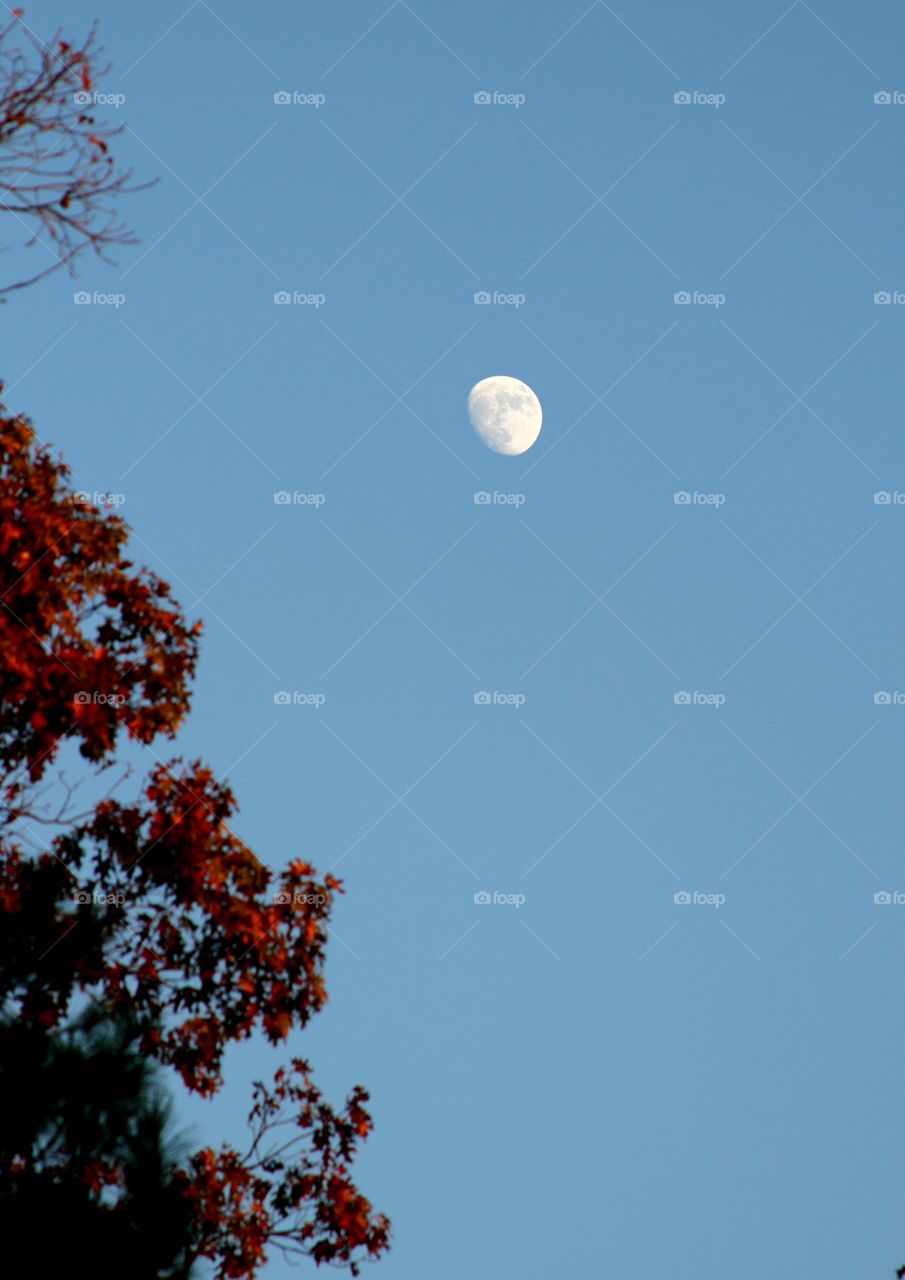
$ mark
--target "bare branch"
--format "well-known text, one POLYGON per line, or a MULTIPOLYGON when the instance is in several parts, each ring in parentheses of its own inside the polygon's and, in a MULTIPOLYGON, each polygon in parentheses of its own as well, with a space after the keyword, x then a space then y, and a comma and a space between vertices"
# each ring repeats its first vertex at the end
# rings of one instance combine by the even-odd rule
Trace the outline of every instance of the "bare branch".
POLYGON ((77 258, 88 248, 108 263, 107 251, 114 246, 136 243, 134 236, 120 221, 114 206, 116 197, 143 187, 131 185, 131 171, 119 170, 110 151, 110 142, 123 129, 97 120, 95 112, 104 99, 94 86, 109 68, 98 66, 99 51, 94 27, 80 44, 72 45, 59 32, 45 45, 16 17, 0 31, 0 214, 10 215, 10 226, 24 229, 19 247, 43 246, 54 261, 8 284, 0 285, 0 301, 14 291, 28 286, 65 267, 74 276, 77 258))

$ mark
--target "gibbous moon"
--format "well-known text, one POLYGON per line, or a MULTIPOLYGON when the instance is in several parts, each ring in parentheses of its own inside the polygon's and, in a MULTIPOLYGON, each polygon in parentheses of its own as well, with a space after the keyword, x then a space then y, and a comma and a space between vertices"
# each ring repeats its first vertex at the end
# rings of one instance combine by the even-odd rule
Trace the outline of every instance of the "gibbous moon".
POLYGON ((497 374, 479 381, 470 391, 468 397, 468 412, 470 421, 477 435, 494 452, 510 456, 520 455, 529 449, 537 440, 542 424, 542 410, 538 397, 528 385, 516 378, 497 374))

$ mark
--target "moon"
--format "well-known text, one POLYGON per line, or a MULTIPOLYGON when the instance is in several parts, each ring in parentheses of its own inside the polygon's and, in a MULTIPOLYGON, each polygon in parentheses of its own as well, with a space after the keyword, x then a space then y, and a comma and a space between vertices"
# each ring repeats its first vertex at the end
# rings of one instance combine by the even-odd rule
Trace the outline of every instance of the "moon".
POLYGON ((495 375, 479 381, 470 391, 468 397, 468 413, 471 424, 478 436, 487 447, 497 453, 509 456, 517 456, 527 451, 537 441, 542 425, 542 409, 538 397, 528 385, 516 378, 504 375, 495 375))

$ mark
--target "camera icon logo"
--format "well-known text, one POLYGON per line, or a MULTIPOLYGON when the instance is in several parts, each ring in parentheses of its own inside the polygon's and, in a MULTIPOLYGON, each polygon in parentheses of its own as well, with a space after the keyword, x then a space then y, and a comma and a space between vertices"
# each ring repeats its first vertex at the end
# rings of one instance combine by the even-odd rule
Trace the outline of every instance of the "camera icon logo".
POLYGON ((473 701, 475 705, 489 705, 491 701, 491 694, 485 691, 479 691, 474 694, 473 701))
POLYGON ((291 303, 292 299, 291 294, 287 291, 279 291, 274 293, 273 298, 274 303, 278 305, 286 305, 291 303))
POLYGON ((491 894, 487 891, 478 891, 473 896, 473 900, 476 905, 487 905, 491 903, 491 894))
POLYGON ((74 695, 74 702, 85 705, 90 702, 91 698, 90 692, 80 691, 74 695))
POLYGON ((879 691, 874 694, 873 701, 875 705, 890 705, 892 701, 892 698, 890 693, 886 691, 879 691))
POLYGON ((476 105, 485 105, 490 104, 492 100, 491 95, 488 91, 478 91, 474 93, 473 100, 476 105))
POLYGON ((691 903, 692 899, 691 893, 687 891, 679 891, 673 894, 673 900, 675 905, 688 905, 691 903))
POLYGON ((490 293, 486 291, 479 291, 473 294, 474 303, 480 305, 485 305, 491 303, 492 299, 490 293))
POLYGON ((687 505, 691 503, 691 494, 687 491, 679 491, 674 493, 673 499, 675 505, 687 505))
POLYGON ((691 93, 687 91, 679 91, 673 94, 673 102, 677 105, 687 105, 691 103, 692 99, 691 93))
POLYGON ((888 491, 876 491, 873 496, 873 502, 877 505, 889 505, 891 502, 891 493, 888 491))
POLYGON ((291 494, 287 491, 276 491, 273 496, 273 502, 277 505, 286 505, 291 503, 291 494))
POLYGON ((889 305, 892 301, 892 294, 888 291, 878 291, 874 293, 873 298, 874 304, 879 305, 889 305))
POLYGON ((873 894, 873 902, 878 905, 887 905, 892 903, 892 895, 886 891, 879 891, 873 894))
POLYGON ((689 305, 691 302, 691 294, 686 291, 679 291, 674 293, 674 304, 679 305, 689 305))
POLYGON ((282 891, 274 892, 272 900, 274 905, 288 905, 291 903, 292 899, 290 894, 282 891))
POLYGON ((273 696, 273 701, 275 705, 287 705, 291 703, 291 696, 289 692, 285 691, 278 691, 273 696))
POLYGON ((679 691, 674 694, 673 700, 675 705, 689 705, 691 702, 691 694, 686 691, 679 691))
POLYGON ((292 97, 290 93, 286 91, 278 91, 273 94, 273 102, 277 105, 283 105, 290 104, 292 100, 292 97))
POLYGON ((873 98, 874 103, 878 105, 887 105, 892 103, 892 95, 890 91, 878 91, 874 93, 873 98))
POLYGON ((89 904, 92 900, 92 895, 83 891, 78 891, 73 896, 73 900, 78 904, 89 904))
POLYGON ((477 491, 473 496, 473 503, 476 505, 486 505, 491 503, 491 494, 486 491, 477 491))
POLYGON ((92 102, 92 96, 90 92, 81 91, 74 94, 73 97, 74 103, 81 106, 90 105, 92 102))
POLYGON ((91 294, 86 291, 79 291, 73 294, 73 300, 76 305, 86 305, 91 303, 91 294))

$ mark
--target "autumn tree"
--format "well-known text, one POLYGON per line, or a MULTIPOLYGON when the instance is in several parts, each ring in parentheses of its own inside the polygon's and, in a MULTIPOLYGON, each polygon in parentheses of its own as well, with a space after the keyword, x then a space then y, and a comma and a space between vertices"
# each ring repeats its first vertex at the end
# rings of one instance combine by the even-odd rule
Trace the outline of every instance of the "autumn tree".
MULTIPOLYGON (((19 1096, 19 1111, 0 1137, 0 1212, 5 1262, 20 1258, 39 1225, 41 1197, 62 1231, 84 1230, 95 1276, 103 1275, 92 1229, 120 1242, 130 1276, 182 1279, 198 1259, 209 1259, 221 1280, 253 1278, 273 1247, 351 1269, 387 1250, 389 1224, 357 1189, 350 1173, 357 1146, 372 1129, 365 1090, 357 1086, 338 1110, 321 1095, 306 1061, 295 1057, 252 1091, 247 1149, 206 1148, 175 1161, 166 1140, 166 1108, 149 1094, 155 1065, 174 1069, 189 1092, 208 1097, 221 1089, 224 1051, 230 1044, 261 1033, 276 1046, 323 1008, 326 926, 341 882, 296 858, 275 876, 231 829, 237 804, 228 785, 201 761, 159 760, 129 800, 115 768, 125 742, 151 746, 175 735, 188 711, 201 627, 187 621, 165 582, 128 559, 124 521, 82 502, 70 488, 68 469, 36 437, 28 421, 0 409, 0 998, 3 1101, 19 1096), (80 779, 73 785, 61 772, 62 757, 80 755, 80 779), (143 1246, 150 1215, 166 1218, 152 1248, 143 1246), (89 803, 78 802, 85 782, 99 784, 89 803)), ((129 184, 109 150, 117 129, 96 121, 98 52, 94 30, 81 42, 39 40, 17 9, 0 34, 0 214, 52 252, 52 262, 0 288, 0 297, 74 263, 82 252, 131 242, 112 205, 129 184)))
MULTIPOLYGON (((236 807, 230 788, 201 761, 156 763, 135 796, 123 800, 114 786, 80 810, 77 790, 56 775, 62 751, 78 752, 91 778, 111 777, 123 742, 151 743, 174 735, 188 710, 201 626, 187 622, 164 581, 127 558, 127 528, 122 519, 81 501, 69 486, 68 469, 38 442, 27 420, 0 413, 0 925, 0 1001, 5 1012, 53 1037, 89 1002, 134 1027, 138 1049, 152 1061, 174 1068, 189 1091, 207 1097, 221 1088, 224 1049, 257 1033, 278 1045, 322 1008, 327 997, 323 976, 327 923, 340 882, 296 858, 275 876, 231 829, 236 807)), ((294 1057, 251 1097, 249 1147, 197 1150, 172 1176, 192 1223, 190 1257, 211 1259, 221 1280, 254 1276, 273 1246, 356 1270, 360 1259, 379 1256, 388 1246, 388 1223, 356 1188, 349 1170, 358 1144, 371 1130, 366 1093, 358 1086, 338 1111, 321 1095, 306 1061, 294 1057)), ((93 1193, 99 1213, 129 1195, 128 1179, 121 1158, 70 1169, 93 1193)), ((33 1150, 3 1150, 0 1195, 9 1196, 33 1174, 33 1150)))

